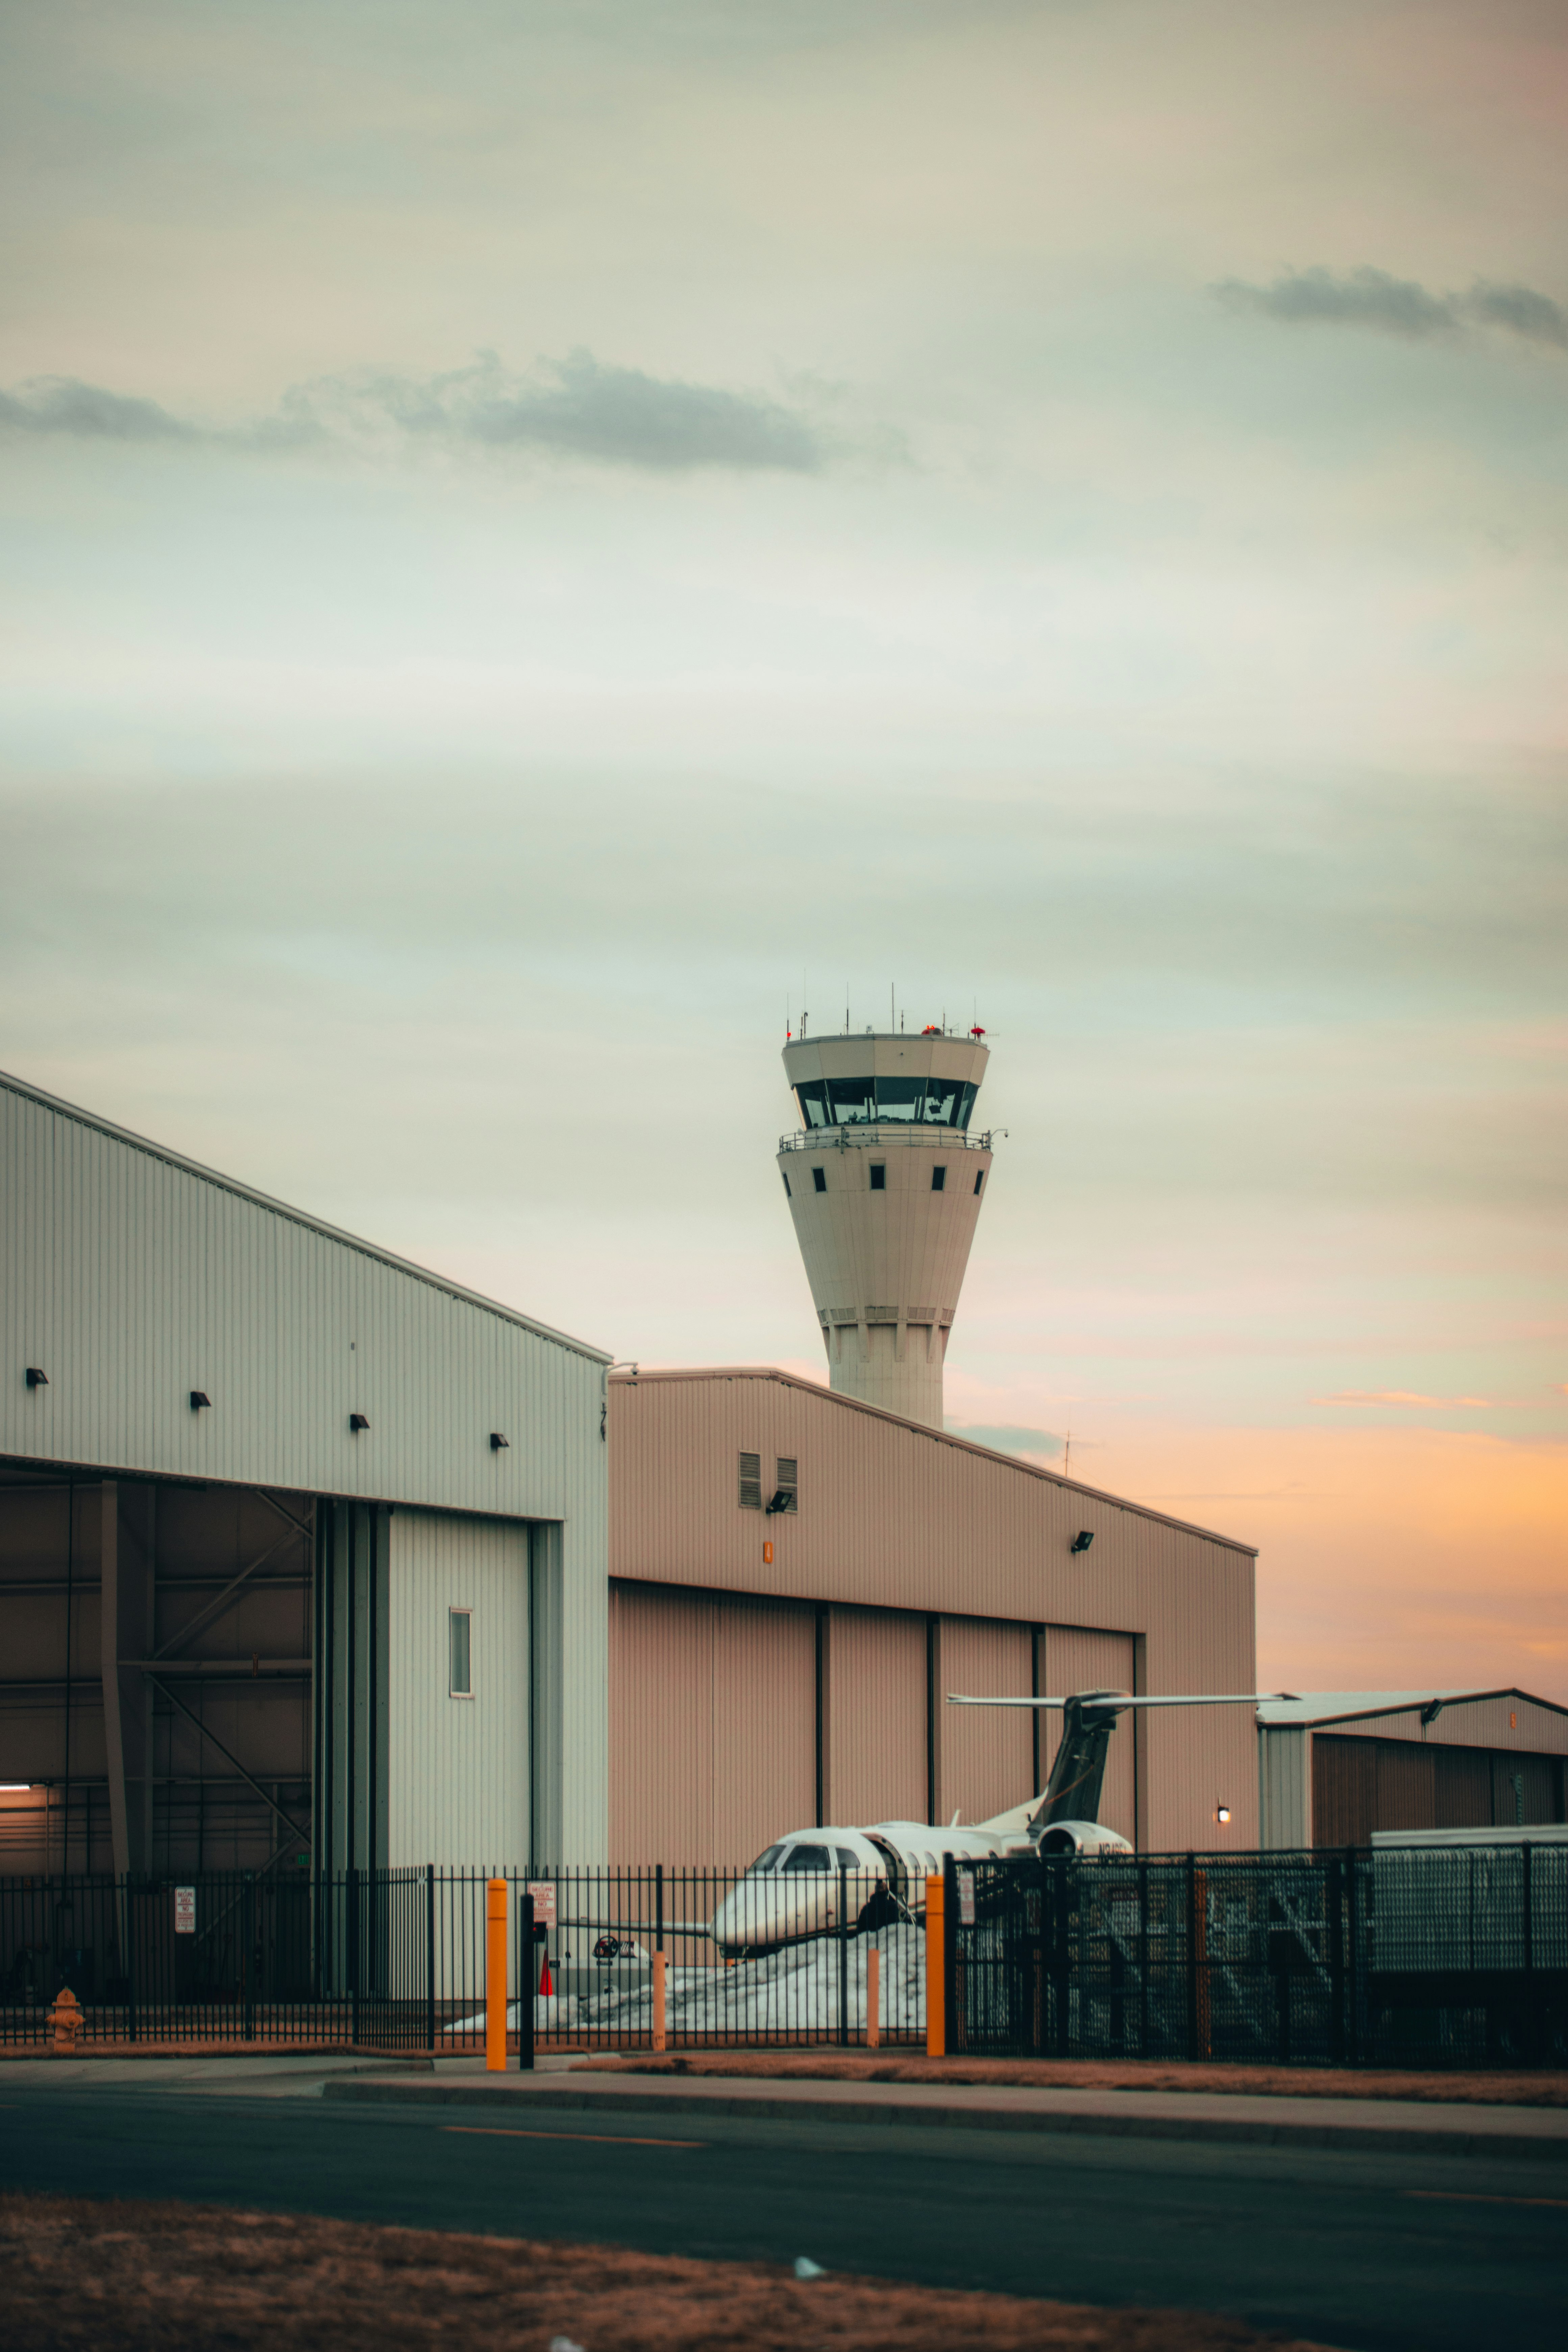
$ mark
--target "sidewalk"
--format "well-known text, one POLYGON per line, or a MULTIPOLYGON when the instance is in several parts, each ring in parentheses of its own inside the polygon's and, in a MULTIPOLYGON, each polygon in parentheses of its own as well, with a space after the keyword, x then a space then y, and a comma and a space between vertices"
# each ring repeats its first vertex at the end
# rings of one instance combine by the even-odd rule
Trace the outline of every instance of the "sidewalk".
POLYGON ((1568 2160, 1568 2109, 1329 2097, 923 2083, 651 2076, 599 2073, 560 2061, 549 2073, 486 2074, 481 2059, 437 2061, 432 2074, 387 2078, 367 2074, 328 2081, 321 2095, 329 2101, 478 2105, 508 2114, 565 2108, 618 2114, 837 2121, 845 2124, 1061 2132, 1138 2137, 1568 2160))

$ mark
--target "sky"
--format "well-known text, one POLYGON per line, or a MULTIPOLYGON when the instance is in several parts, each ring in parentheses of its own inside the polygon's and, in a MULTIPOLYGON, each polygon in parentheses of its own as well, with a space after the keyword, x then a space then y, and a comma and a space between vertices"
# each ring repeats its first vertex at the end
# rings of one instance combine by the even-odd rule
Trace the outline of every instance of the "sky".
POLYGON ((1568 1703, 1568 1339, 1563 1265, 1568 565, 1568 17, 1537 0, 572 0, 0 6, 0 1067, 641 1362, 775 1362, 826 1377, 773 1154, 793 1116, 776 1056, 789 1024, 983 1023, 994 1050, 979 1112, 998 1155, 947 1363, 949 1421, 1258 1547, 1263 1687, 1523 1686, 1568 1703))

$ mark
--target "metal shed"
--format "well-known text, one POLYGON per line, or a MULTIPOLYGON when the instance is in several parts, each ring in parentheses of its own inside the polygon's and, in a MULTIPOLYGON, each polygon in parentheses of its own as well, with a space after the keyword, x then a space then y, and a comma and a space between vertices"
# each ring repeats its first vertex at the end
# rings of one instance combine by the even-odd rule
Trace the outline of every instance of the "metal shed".
POLYGON ((1313 1694, 1265 1704, 1258 1708, 1259 1817, 1262 1846, 1277 1850, 1367 1843, 1376 1832, 1526 1827, 1561 1823, 1568 1813, 1568 1709, 1513 1688, 1506 1690, 1313 1694))
POLYGON ((545 1853, 595 1861, 605 1853, 606 1464, 604 1353, 5 1076, 0 1076, 0 1779, 2 1872, 375 1865, 446 1862, 516 1864, 545 1853))

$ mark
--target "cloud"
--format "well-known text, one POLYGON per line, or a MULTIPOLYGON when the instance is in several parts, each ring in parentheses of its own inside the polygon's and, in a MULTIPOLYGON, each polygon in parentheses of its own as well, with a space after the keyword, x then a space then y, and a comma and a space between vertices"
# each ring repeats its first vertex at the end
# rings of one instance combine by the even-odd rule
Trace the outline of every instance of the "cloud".
POLYGON ((1026 1455, 1059 1455, 1064 1450, 1062 1439, 1046 1431, 1023 1427, 963 1425, 948 1419, 944 1423, 947 1433, 997 1452, 1026 1455))
POLYGON ((200 438, 195 427, 174 416, 153 401, 120 394, 70 378, 44 377, 28 380, 12 392, 0 392, 0 430, 39 435, 59 435, 86 439, 146 442, 200 438))
POLYGON ((1479 280, 1460 304, 1467 315, 1479 323, 1498 327, 1525 339, 1568 351, 1568 310, 1547 297, 1522 286, 1500 285, 1479 280))
POLYGON ((0 395, 0 430, 103 440, 179 441, 272 453, 320 446, 392 455, 421 445, 451 450, 526 450, 668 474, 709 467, 808 473, 821 469, 831 453, 822 432, 799 412, 763 394, 653 376, 643 371, 603 363, 584 350, 519 375, 489 352, 463 369, 419 379, 371 371, 319 379, 288 389, 273 413, 230 428, 205 428, 154 404, 68 379, 40 377, 0 395))
POLYGON ((1442 1397, 1401 1391, 1368 1391, 1348 1390, 1316 1398, 1314 1403, 1321 1405, 1377 1406, 1392 1405, 1438 1408, 1493 1409, 1497 1401, 1476 1396, 1442 1397))
POLYGON ((1568 350, 1568 311, 1547 296, 1528 288, 1478 279, 1468 292, 1434 293, 1420 284, 1368 266, 1341 275, 1316 266, 1303 271, 1287 271, 1265 287, 1233 278, 1220 281, 1210 290, 1229 307, 1292 325, 1324 323, 1363 328, 1415 341, 1453 337, 1474 326, 1499 330, 1531 342, 1568 350))

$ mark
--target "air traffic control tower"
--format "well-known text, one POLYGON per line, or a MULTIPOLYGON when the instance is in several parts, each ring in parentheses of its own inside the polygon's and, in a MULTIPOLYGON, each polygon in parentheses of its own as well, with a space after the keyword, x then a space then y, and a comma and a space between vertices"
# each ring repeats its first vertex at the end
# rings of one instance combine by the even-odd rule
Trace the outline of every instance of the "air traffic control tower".
POLYGON ((992 1163, 991 1136, 970 1137, 971 1118, 989 1056, 979 1028, 963 1036, 931 1028, 918 1034, 865 1033, 792 1040, 783 1050, 784 1067, 804 1126, 782 1139, 778 1160, 822 1331, 833 1390, 941 1429, 944 1354, 992 1163))

